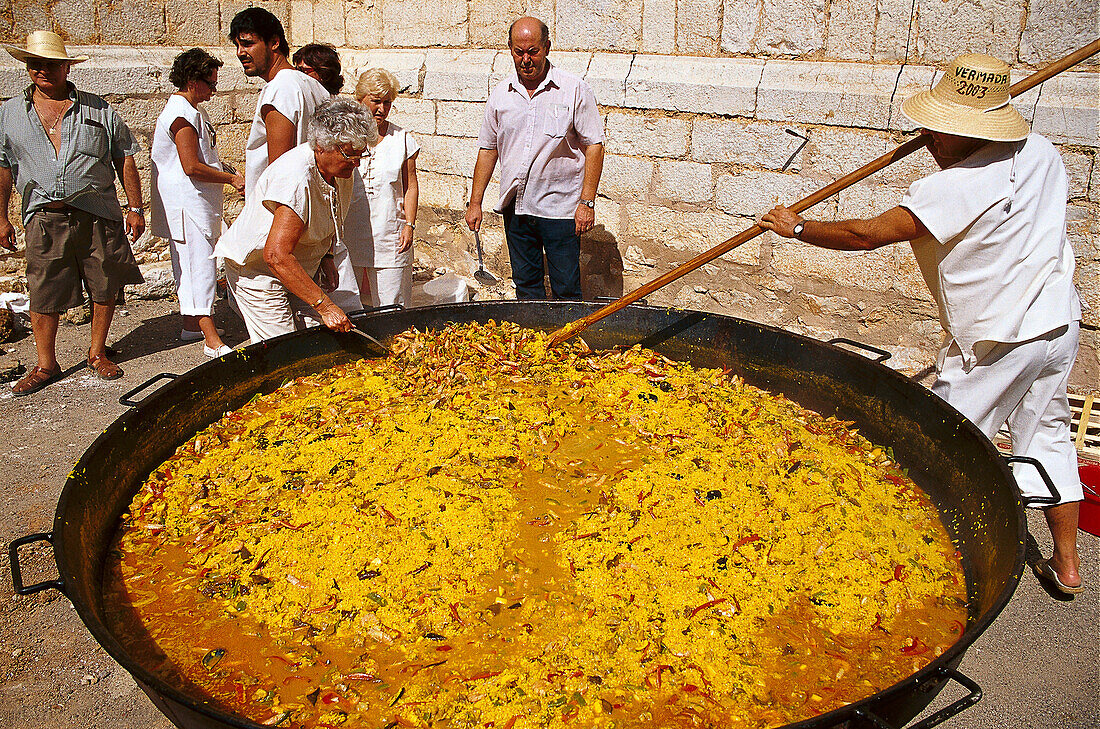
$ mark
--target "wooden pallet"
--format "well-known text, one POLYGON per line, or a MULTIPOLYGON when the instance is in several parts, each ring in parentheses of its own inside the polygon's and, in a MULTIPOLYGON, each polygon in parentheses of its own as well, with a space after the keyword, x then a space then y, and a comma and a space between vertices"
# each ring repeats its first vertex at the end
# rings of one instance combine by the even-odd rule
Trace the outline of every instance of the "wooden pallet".
MULTIPOLYGON (((1071 393, 1069 399, 1072 415, 1071 430, 1079 458, 1087 461, 1100 462, 1100 399, 1093 395, 1075 395, 1071 393)), ((1006 452, 1010 451, 1010 438, 1007 427, 1003 427, 993 440, 999 449, 1006 452)))

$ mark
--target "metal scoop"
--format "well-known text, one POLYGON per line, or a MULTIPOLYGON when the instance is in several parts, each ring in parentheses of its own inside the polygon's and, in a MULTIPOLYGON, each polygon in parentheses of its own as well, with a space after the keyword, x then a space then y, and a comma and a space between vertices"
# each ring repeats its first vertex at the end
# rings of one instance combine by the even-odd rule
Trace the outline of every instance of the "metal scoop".
POLYGON ((473 230, 474 234, 478 259, 478 269, 473 273, 474 280, 485 286, 493 286, 499 284, 499 279, 484 268, 482 247, 478 230, 473 230))

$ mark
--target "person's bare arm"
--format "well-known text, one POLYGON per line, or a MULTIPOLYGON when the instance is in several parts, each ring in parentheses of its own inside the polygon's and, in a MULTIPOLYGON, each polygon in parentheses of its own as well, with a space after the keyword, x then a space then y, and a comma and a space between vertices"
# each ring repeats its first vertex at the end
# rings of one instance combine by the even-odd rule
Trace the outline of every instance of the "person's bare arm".
POLYGON ((476 161, 471 186, 471 195, 465 218, 470 230, 479 230, 483 216, 482 205, 484 194, 490 180, 498 159, 498 153, 496 149, 479 149, 476 161))
POLYGON ((265 244, 263 255, 264 260, 272 272, 291 293, 314 308, 321 317, 325 327, 339 331, 350 331, 351 323, 344 312, 330 300, 327 295, 306 271, 294 255, 294 251, 306 229, 306 223, 287 205, 279 205, 274 212, 272 225, 265 244))
POLYGON ((267 139, 268 161, 269 165, 283 154, 296 146, 297 130, 294 123, 271 105, 264 105, 261 109, 261 115, 265 123, 267 139))
POLYGON ((170 127, 183 171, 193 180, 199 182, 218 183, 232 185, 239 193, 244 191, 244 177, 238 174, 233 174, 213 167, 203 162, 199 156, 199 141, 198 134, 195 128, 183 118, 177 118, 170 127))
POLYGON ((761 227, 773 231, 784 238, 794 238, 794 226, 804 221, 804 228, 797 239, 815 246, 836 250, 857 251, 872 250, 889 244, 917 239, 929 233, 921 221, 906 208, 896 206, 871 219, 857 219, 831 222, 806 220, 784 206, 777 206, 763 216, 760 222, 761 227))
POLYGON ((0 167, 0 208, 2 208, 2 215, 0 215, 0 247, 14 251, 16 247, 15 236, 15 230, 9 219, 9 209, 13 187, 13 178, 10 168, 0 167))
MULTIPOLYGON (((595 200, 602 171, 604 155, 604 147, 601 143, 588 145, 583 150, 585 162, 581 191, 581 200, 595 200)), ((594 225, 595 214, 594 209, 582 204, 578 204, 575 214, 576 232, 579 235, 591 229, 594 225)))
POLYGON ((144 214, 132 211, 143 207, 141 183, 136 163, 132 155, 127 155, 121 158, 114 159, 113 163, 122 183, 127 199, 127 212, 125 218, 126 229, 132 242, 136 242, 143 233, 146 227, 144 214))
POLYGON ((404 164, 402 173, 405 191, 403 202, 406 225, 401 229, 399 244, 397 248, 398 252, 405 252, 411 247, 413 242, 415 222, 417 215, 419 190, 416 169, 416 160, 417 154, 413 154, 404 164))

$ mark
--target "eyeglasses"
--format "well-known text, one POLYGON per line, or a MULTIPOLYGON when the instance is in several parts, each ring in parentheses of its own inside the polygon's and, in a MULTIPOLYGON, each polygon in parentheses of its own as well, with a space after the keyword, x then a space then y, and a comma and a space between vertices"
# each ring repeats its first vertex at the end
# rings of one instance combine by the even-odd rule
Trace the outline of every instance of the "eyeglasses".
POLYGON ((344 159, 358 163, 362 160, 366 150, 360 150, 350 155, 344 152, 342 148, 338 147, 337 146, 337 150, 341 155, 344 159))
POLYGON ((216 80, 205 79, 201 79, 202 82, 207 85, 212 92, 216 91, 217 84, 216 80))

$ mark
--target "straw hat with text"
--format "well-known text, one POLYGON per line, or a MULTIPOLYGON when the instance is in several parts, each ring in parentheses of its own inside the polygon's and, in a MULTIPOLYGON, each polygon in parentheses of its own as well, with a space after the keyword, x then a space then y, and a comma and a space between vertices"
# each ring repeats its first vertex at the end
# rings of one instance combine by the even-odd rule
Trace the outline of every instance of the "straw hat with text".
POLYGON ((932 131, 993 141, 1009 142, 1023 140, 1030 132, 1029 124, 1009 103, 1010 67, 998 59, 982 54, 966 54, 955 59, 942 77, 931 90, 921 92, 902 103, 902 113, 916 124, 932 131))
POLYGON ((62 38, 58 34, 48 31, 34 31, 27 36, 26 48, 22 48, 9 44, 2 44, 7 51, 16 59, 24 62, 30 59, 57 61, 68 61, 72 63, 78 63, 88 60, 88 56, 69 56, 62 38))

